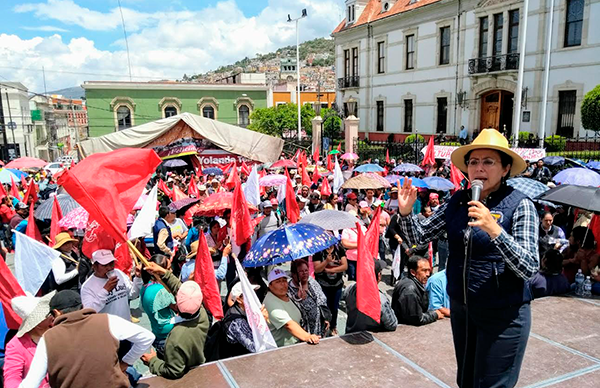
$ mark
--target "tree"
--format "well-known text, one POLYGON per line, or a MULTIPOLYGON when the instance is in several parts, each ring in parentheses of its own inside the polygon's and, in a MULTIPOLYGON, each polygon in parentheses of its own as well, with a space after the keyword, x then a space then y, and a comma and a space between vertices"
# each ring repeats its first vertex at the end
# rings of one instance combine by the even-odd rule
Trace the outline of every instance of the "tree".
POLYGON ((598 85, 586 94, 581 105, 581 121, 584 128, 589 130, 600 131, 600 85, 598 85))
MULTIPOLYGON (((297 128, 297 105, 292 103, 287 103, 275 107, 255 109, 250 116, 251 123, 248 128, 255 131, 277 137, 281 137, 285 131, 295 131, 297 128)), ((315 117, 315 113, 313 109, 309 104, 305 104, 301 110, 301 123, 302 127, 308 134, 312 134, 312 124, 311 120, 315 117)))
POLYGON ((321 113, 323 120, 323 136, 332 139, 339 139, 340 135, 342 120, 336 110, 329 108, 323 108, 321 113))

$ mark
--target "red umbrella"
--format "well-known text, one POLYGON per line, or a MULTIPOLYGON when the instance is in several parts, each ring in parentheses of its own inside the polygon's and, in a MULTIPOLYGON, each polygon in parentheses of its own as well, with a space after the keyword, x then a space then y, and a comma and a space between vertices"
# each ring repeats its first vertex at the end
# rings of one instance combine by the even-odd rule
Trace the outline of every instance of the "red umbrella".
MULTIPOLYGON (((200 216, 205 216, 212 217, 217 215, 221 216, 226 209, 232 209, 233 201, 233 192, 219 192, 211 195, 202 202, 198 207, 198 209, 195 215, 200 216)), ((251 204, 247 202, 248 207, 251 212, 256 212, 257 208, 251 204)))
POLYGON ((44 160, 36 158, 30 157, 22 157, 14 160, 10 162, 6 165, 6 168, 20 169, 23 168, 32 168, 36 167, 40 168, 44 166, 49 163, 44 160))
POLYGON ((272 169, 281 168, 295 168, 298 166, 292 160, 282 159, 284 160, 280 160, 272 164, 270 168, 272 169))

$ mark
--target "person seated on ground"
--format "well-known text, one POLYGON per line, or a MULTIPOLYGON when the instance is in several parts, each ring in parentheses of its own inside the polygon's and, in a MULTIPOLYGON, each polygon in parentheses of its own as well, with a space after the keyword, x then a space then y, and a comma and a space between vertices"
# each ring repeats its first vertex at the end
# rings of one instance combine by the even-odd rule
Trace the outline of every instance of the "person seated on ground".
POLYGON ((593 233, 589 228, 583 227, 575 227, 572 232, 572 237, 576 244, 572 244, 572 240, 570 239, 569 253, 573 253, 572 247, 576 245, 577 249, 572 257, 562 261, 565 268, 565 274, 570 282, 570 284, 574 282, 575 275, 580 268, 585 276, 591 276, 591 270, 594 268, 593 263, 598 261, 599 256, 596 250, 596 242, 593 233), (573 273, 573 281, 568 277, 573 273))
POLYGON ((291 262, 291 270, 292 278, 289 283, 288 290, 288 296, 301 311, 302 319, 302 328, 309 333, 324 337, 330 327, 331 313, 327 306, 327 300, 325 295, 316 280, 309 276, 309 271, 308 262, 303 259, 298 259, 291 262))
MULTIPOLYGON (((258 298, 261 303, 263 302, 269 289, 262 276, 263 267, 245 267, 244 270, 249 281, 253 285, 258 287, 254 289, 258 298)), ((230 291, 227 297, 227 302, 225 308, 229 308, 235 304, 235 299, 231 298, 233 297, 230 291)), ((231 283, 233 288, 241 279, 237 275, 231 283)))
POLYGON ((93 309, 84 309, 79 294, 72 290, 64 290, 57 293, 50 299, 49 308, 45 315, 51 314, 54 318, 53 327, 45 333, 39 341, 27 376, 18 388, 38 388, 47 374, 50 387, 86 388, 91 386, 102 387, 129 388, 132 384, 125 373, 152 343, 155 337, 150 331, 117 316, 108 314, 97 314, 93 309), (132 346, 120 361, 117 355, 120 341, 128 341, 132 346))
POLYGON ((111 251, 106 249, 96 250, 92 255, 92 266, 94 273, 81 287, 81 297, 84 308, 90 308, 99 313, 106 313, 118 316, 126 320, 131 320, 131 316, 129 300, 135 299, 139 296, 139 292, 143 283, 141 277, 141 266, 136 267, 136 275, 132 281, 121 271, 115 268, 115 257, 111 251))
POLYGON ((415 255, 409 258, 407 264, 408 272, 408 276, 397 282, 394 288, 392 296, 392 307, 399 323, 416 326, 420 326, 434 322, 439 319, 445 318, 443 312, 439 310, 429 310, 429 298, 425 288, 428 279, 431 273, 431 267, 428 260, 423 257, 415 255))
POLYGON ((300 324, 302 317, 300 310, 289 297, 288 292, 288 277, 283 269, 276 267, 268 274, 268 283, 269 291, 264 300, 264 304, 268 312, 269 318, 269 328, 278 347, 290 345, 300 342, 306 342, 310 344, 318 344, 320 339, 319 335, 311 334, 304 330, 300 324))
MULTIPOLYGON (((23 320, 16 335, 10 340, 6 346, 3 371, 4 382, 3 383, 5 388, 17 388, 25 378, 30 368, 35 352, 38 343, 43 335, 52 325, 53 318, 47 314, 50 312, 49 302, 55 293, 54 291, 40 298, 35 297, 31 295, 18 296, 11 300, 12 309, 23 320)), ((44 388, 50 387, 47 376, 45 376, 40 386, 44 388)))
POLYGON ((447 287, 447 278, 445 270, 442 270, 429 277, 425 288, 428 294, 429 302, 428 311, 436 310, 440 310, 445 317, 450 317, 450 300, 446 289, 447 287))
POLYGON ((324 206, 321 200, 321 196, 319 192, 318 191, 314 191, 309 195, 310 203, 308 204, 308 208, 311 214, 312 213, 325 209, 324 208, 324 206))
MULTIPOLYGON (((176 301, 172 294, 154 277, 146 271, 143 271, 141 275, 144 284, 141 289, 140 294, 141 305, 150 322, 152 331, 156 338, 153 345, 157 352, 162 358, 164 355, 164 350, 166 339, 173 327, 173 323, 171 323, 171 319, 175 317, 176 301)), ((163 255, 157 254, 150 257, 149 262, 155 263, 159 266, 168 270, 170 269, 170 263, 169 258, 163 255)))
POLYGON ((327 301, 327 305, 332 315, 330 323, 330 327, 332 335, 337 335, 337 320, 339 308, 339 303, 342 295, 342 291, 344 284, 343 273, 348 269, 348 264, 345 251, 341 244, 333 245, 320 252, 316 253, 313 257, 315 276, 316 280, 325 294, 327 301))
POLYGON ((551 249, 556 249, 561 252, 568 247, 569 242, 566 238, 564 233, 561 228, 553 225, 554 217, 550 212, 545 212, 541 218, 541 224, 539 230, 539 254, 542 258, 546 252, 551 249))
POLYGON ((562 264, 563 258, 560 252, 555 249, 551 249, 546 252, 541 261, 541 270, 532 277, 529 282, 535 299, 547 296, 560 295, 568 293, 570 290, 570 286, 566 277, 562 272, 563 268, 562 264))
MULTIPOLYGON (((377 323, 375 320, 359 311, 357 305, 357 292, 356 283, 355 283, 346 288, 344 295, 344 299, 346 304, 347 319, 346 326, 346 333, 350 333, 368 330, 374 332, 391 331, 395 331, 398 323, 397 319, 385 294, 379 291, 381 308, 380 323, 377 323)), ((382 280, 382 272, 386 265, 385 261, 379 260, 375 260, 374 268, 375 270, 374 274, 377 284, 382 280)))
POLYGON ((176 296, 176 304, 179 315, 174 320, 174 326, 166 339, 164 354, 164 359, 159 359, 155 351, 142 355, 142 361, 148 365, 151 373, 169 379, 177 379, 182 377, 192 368, 205 363, 204 346, 210 325, 206 310, 202 305, 203 296, 199 285, 193 281, 187 281, 183 283, 170 271, 154 263, 149 263, 145 270, 154 275, 158 275, 165 284, 176 296))

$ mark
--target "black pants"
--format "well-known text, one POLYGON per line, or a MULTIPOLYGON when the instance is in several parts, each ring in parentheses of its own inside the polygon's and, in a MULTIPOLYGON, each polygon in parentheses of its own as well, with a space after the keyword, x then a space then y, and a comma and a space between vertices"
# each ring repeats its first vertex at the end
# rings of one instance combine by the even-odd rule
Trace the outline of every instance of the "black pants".
POLYGON ((517 383, 531 327, 531 311, 529 302, 519 306, 500 309, 488 309, 469 306, 468 308, 461 302, 451 299, 451 324, 458 367, 457 380, 458 386, 462 388, 471 388, 514 387, 517 383))

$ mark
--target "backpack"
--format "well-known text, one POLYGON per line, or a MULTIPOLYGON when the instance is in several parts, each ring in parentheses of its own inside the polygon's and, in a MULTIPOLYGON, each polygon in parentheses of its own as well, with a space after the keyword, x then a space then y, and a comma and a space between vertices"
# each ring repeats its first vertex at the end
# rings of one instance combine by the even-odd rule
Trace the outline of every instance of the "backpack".
POLYGON ((237 345, 231 344, 227 341, 227 330, 231 321, 240 318, 245 318, 242 314, 233 313, 226 314, 223 319, 214 323, 210 328, 208 332, 204 347, 204 355, 207 362, 215 361, 226 358, 231 357, 231 348, 237 345))

